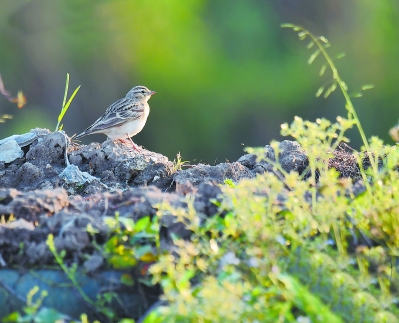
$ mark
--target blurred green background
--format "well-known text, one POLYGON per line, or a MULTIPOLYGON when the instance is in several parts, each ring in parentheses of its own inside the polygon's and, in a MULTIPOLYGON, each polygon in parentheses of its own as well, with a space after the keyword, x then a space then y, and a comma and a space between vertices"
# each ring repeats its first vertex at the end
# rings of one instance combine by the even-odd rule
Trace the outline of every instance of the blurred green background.
MULTIPOLYGON (((326 36, 333 45, 329 52, 334 55, 344 52, 348 55, 338 62, 338 67, 349 88, 354 91, 364 84, 375 84, 375 88, 354 102, 367 136, 377 135, 392 143, 388 135, 388 129, 395 124, 399 116, 399 0, 332 0, 328 1, 294 0, 249 0, 243 1, 197 0, 186 1, 178 0, 70 0, 66 1, 46 0, 2 0, 0 12, 0 72, 6 88, 14 94, 22 89, 29 103, 21 110, 0 95, 0 113, 12 113, 15 118, 0 126, 0 137, 26 132, 35 127, 45 127, 54 130, 63 98, 66 72, 71 74, 70 92, 79 85, 83 85, 64 118, 64 130, 70 135, 80 132, 95 121, 111 103, 122 97, 135 85, 145 85, 158 93, 150 100, 151 112, 145 129, 133 139, 148 149, 167 155, 171 159, 180 151, 184 160, 212 163, 228 160, 233 161, 243 154, 243 146, 263 146, 273 139, 280 139, 280 123, 291 122, 295 115, 312 120, 318 117, 325 117, 334 120, 337 115, 346 116, 342 96, 338 91, 327 99, 314 97, 318 88, 331 74, 319 78, 318 73, 323 60, 319 57, 313 65, 307 65, 307 59, 311 53, 291 30, 279 28, 285 22, 300 24, 317 34, 326 36)), ((106 140, 104 134, 82 138, 83 143, 106 140)), ((354 130, 349 135, 355 148, 360 145, 359 135, 354 130)))

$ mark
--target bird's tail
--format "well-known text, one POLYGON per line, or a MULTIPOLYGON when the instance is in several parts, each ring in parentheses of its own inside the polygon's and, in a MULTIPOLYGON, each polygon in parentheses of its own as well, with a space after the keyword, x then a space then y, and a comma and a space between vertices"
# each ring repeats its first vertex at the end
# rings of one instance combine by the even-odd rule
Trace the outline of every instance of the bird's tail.
POLYGON ((85 132, 82 133, 74 137, 74 139, 78 139, 87 135, 87 133, 85 132))

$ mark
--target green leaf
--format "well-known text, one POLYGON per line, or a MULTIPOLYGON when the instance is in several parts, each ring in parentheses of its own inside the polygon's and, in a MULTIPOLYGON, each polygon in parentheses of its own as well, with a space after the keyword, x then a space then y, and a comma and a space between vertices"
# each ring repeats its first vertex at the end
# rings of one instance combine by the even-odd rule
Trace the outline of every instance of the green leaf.
POLYGON ((80 320, 81 318, 81 323, 89 323, 88 319, 87 314, 83 313, 82 315, 81 313, 80 320))
POLYGON ((122 284, 123 284, 127 286, 133 286, 134 284, 134 280, 133 280, 131 275, 126 273, 122 275, 120 280, 122 284))
POLYGON ((21 313, 15 312, 12 313, 2 319, 2 322, 6 323, 11 322, 20 322, 22 318, 20 314, 21 313))
POLYGON ((237 186, 236 185, 232 179, 225 179, 224 182, 224 184, 228 186, 233 188, 237 186))
POLYGON ((134 267, 137 263, 136 259, 131 255, 122 255, 124 256, 118 255, 114 255, 110 258, 109 262, 113 265, 114 268, 119 269, 126 269, 134 267))
POLYGON ((327 44, 328 43, 329 43, 327 39, 323 36, 320 36, 319 39, 323 42, 327 44))
POLYGON ((294 25, 290 23, 284 23, 279 26, 282 28, 292 28, 296 25, 294 25))
POLYGON ((127 231, 133 231, 135 228, 135 224, 133 220, 133 219, 125 217, 119 217, 119 221, 124 225, 127 231))
POLYGON ((325 86, 321 86, 316 93, 315 96, 318 97, 322 94, 325 88, 325 86))
POLYGON ((311 49, 314 45, 314 41, 311 41, 307 46, 308 49, 311 49))
POLYGON ((313 62, 317 57, 320 53, 320 49, 317 49, 310 57, 308 61, 308 64, 312 64, 313 62))
POLYGON ((117 322, 122 323, 135 323, 135 320, 133 319, 127 318, 125 318, 117 322))
POLYGON ((111 229, 114 229, 117 225, 118 224, 116 219, 114 217, 106 216, 102 218, 104 219, 103 220, 106 225, 111 229))
POLYGON ((135 230, 137 232, 143 231, 149 226, 150 222, 150 218, 151 217, 147 216, 143 218, 142 218, 135 223, 134 231, 135 230))
POLYGON ((340 59, 346 56, 346 54, 345 53, 341 53, 337 55, 336 58, 336 59, 340 59))
POLYGON ((358 92, 353 94, 350 96, 354 98, 362 97, 363 95, 363 93, 362 92, 358 92))
POLYGON ((327 90, 324 94, 324 98, 327 98, 330 94, 336 90, 337 86, 336 82, 335 84, 334 82, 327 90))
POLYGON ((154 254, 149 252, 150 253, 147 253, 143 255, 138 259, 141 261, 147 263, 151 263, 155 262, 158 258, 157 255, 154 254))
POLYGON ((61 250, 59 254, 61 258, 64 258, 66 255, 66 250, 62 249, 64 250, 61 250))
POLYGON ((298 36, 300 40, 303 40, 307 37, 307 33, 303 31, 302 31, 298 33, 298 36))
POLYGON ((144 323, 161 323, 165 322, 165 316, 162 312, 161 313, 157 307, 155 310, 154 310, 146 316, 143 322, 144 323))
POLYGON ((145 286, 152 287, 154 286, 154 283, 153 283, 151 278, 141 278, 141 277, 137 279, 138 282, 145 285, 145 286))
POLYGON ((152 247, 149 245, 143 245, 145 246, 140 246, 136 248, 135 249, 135 254, 137 258, 139 258, 148 253, 151 253, 152 251, 152 247))
POLYGON ((234 235, 232 236, 236 235, 236 232, 238 228, 238 224, 236 219, 231 215, 233 214, 227 214, 224 219, 224 222, 225 226, 228 230, 229 234, 234 235))
POLYGON ((327 66, 327 64, 326 63, 322 65, 321 70, 320 68, 319 76, 323 76, 326 70, 327 66))
POLYGON ((118 236, 114 236, 109 239, 108 240, 104 245, 105 250, 108 252, 115 252, 115 248, 117 247, 119 243, 119 239, 118 236))
POLYGON ((129 240, 130 244, 133 245, 137 244, 139 241, 148 240, 152 241, 155 240, 157 234, 150 233, 146 232, 137 232, 139 233, 134 233, 134 234, 129 240))
POLYGON ((360 88, 364 91, 367 90, 374 88, 374 85, 372 84, 366 84, 368 85, 364 85, 360 88))
POLYGON ((190 280, 195 276, 195 271, 193 270, 186 270, 182 276, 176 281, 176 286, 179 290, 180 289, 188 288, 190 284, 190 280))

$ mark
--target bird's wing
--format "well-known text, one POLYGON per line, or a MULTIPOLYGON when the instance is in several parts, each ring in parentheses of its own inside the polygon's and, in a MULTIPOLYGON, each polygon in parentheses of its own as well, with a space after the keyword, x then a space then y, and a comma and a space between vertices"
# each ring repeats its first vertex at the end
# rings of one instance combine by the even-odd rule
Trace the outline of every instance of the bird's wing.
POLYGON ((141 102, 130 100, 131 99, 122 98, 111 105, 107 109, 103 116, 102 116, 83 132, 82 135, 85 134, 85 135, 96 132, 101 132, 102 130, 110 128, 115 126, 119 126, 129 121, 139 119, 143 117, 145 112, 145 105, 141 102))

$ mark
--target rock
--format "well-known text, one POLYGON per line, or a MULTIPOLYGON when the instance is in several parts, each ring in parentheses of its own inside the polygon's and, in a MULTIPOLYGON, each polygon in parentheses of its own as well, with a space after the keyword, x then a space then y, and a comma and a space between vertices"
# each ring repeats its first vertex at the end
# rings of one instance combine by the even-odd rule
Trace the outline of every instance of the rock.
POLYGON ((34 141, 38 139, 38 138, 37 134, 33 132, 29 132, 21 135, 13 135, 4 139, 0 140, 0 146, 10 140, 15 140, 20 147, 24 147, 29 145, 33 143, 34 141))
POLYGON ((162 187, 169 186, 172 182, 172 178, 173 168, 172 163, 149 163, 146 168, 143 169, 134 179, 133 183, 138 186, 152 184, 158 187, 164 188, 162 187))
POLYGON ((280 157, 286 155, 292 151, 302 151, 301 147, 298 142, 293 141, 285 140, 279 143, 279 153, 280 157))
POLYGON ((218 212, 218 208, 213 201, 214 200, 221 202, 221 196, 222 192, 221 188, 213 183, 209 182, 210 183, 204 183, 200 184, 197 191, 195 195, 194 206, 197 212, 204 214, 208 216, 213 216, 218 212))
POLYGON ((295 171, 301 174, 308 167, 309 163, 308 159, 300 145, 297 142, 285 140, 279 144, 279 161, 283 169, 288 172, 295 171))
POLYGON ((83 185, 87 182, 91 182, 96 179, 96 178, 92 176, 86 172, 81 172, 77 166, 73 165, 68 165, 62 172, 59 176, 61 178, 67 182, 69 184, 83 185))
POLYGON ((26 162, 16 171, 15 176, 15 185, 14 187, 24 190, 35 189, 42 180, 44 176, 43 171, 38 167, 32 164, 33 163, 26 162))
POLYGON ((78 167, 82 171, 86 172, 101 179, 101 182, 110 187, 126 188, 144 185, 154 185, 162 189, 168 188, 172 181, 173 165, 166 156, 142 149, 139 153, 132 151, 121 145, 115 144, 112 140, 108 140, 101 144, 91 144, 87 146, 80 146, 73 149, 69 155, 70 162, 78 167))
POLYGON ((186 185, 187 182, 190 182, 193 186, 197 186, 202 183, 212 181, 216 183, 223 184, 225 179, 230 179, 236 182, 240 181, 241 179, 254 177, 254 175, 249 169, 238 162, 231 163, 222 163, 218 165, 214 166, 199 164, 193 167, 186 170, 181 171, 175 174, 173 178, 176 184, 176 190, 179 190, 179 185, 186 185))
POLYGON ((248 168, 252 170, 256 164, 257 163, 257 159, 256 155, 252 154, 246 154, 238 159, 237 162, 248 168))
MULTIPOLYGON (((308 159, 301 147, 297 142, 293 141, 283 140, 279 145, 279 156, 278 160, 282 168, 287 172, 295 171, 301 174, 308 166, 308 159)), ((274 150, 271 146, 267 145, 265 148, 265 160, 260 161, 254 165, 253 170, 256 173, 260 174, 266 171, 269 172, 274 172, 272 162, 276 162, 276 159, 274 150)), ((278 170, 279 176, 283 176, 282 175, 278 170)))
POLYGON ((37 166, 45 168, 47 164, 54 165, 65 165, 64 154, 66 146, 66 141, 64 135, 60 132, 54 132, 40 137, 36 145, 34 143, 26 155, 26 160, 37 166))
POLYGON ((14 139, 9 139, 11 140, 8 140, 0 146, 0 162, 9 163, 19 158, 23 157, 24 154, 22 150, 18 144, 14 139))

